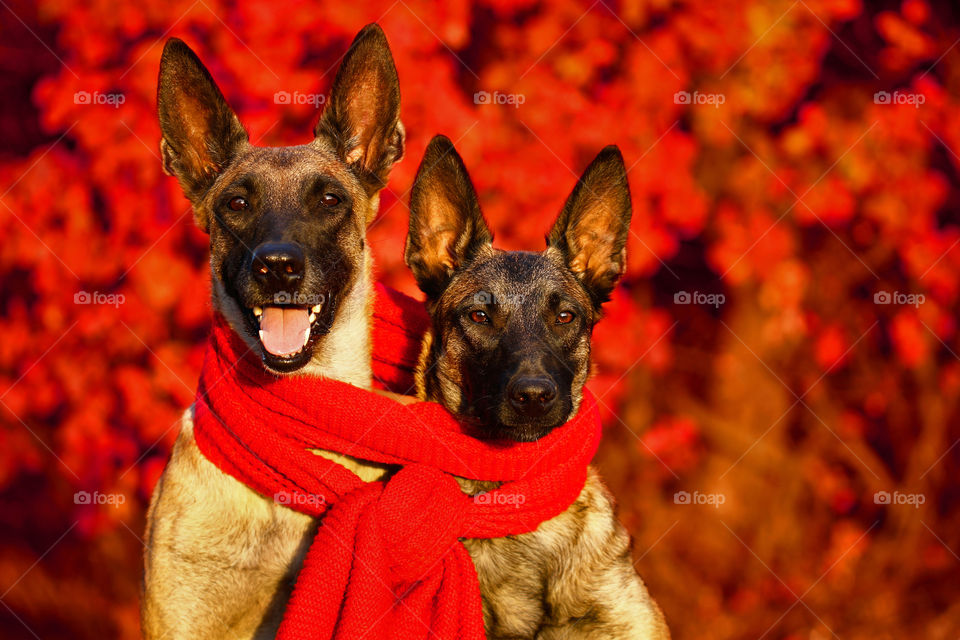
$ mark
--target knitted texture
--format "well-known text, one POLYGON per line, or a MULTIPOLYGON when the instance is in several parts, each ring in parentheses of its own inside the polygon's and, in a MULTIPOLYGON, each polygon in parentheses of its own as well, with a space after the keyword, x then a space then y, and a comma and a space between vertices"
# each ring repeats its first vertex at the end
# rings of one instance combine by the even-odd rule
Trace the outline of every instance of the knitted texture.
MULTIPOLYGON (((601 429, 595 399, 587 391, 577 416, 535 443, 508 443, 477 440, 439 404, 423 402, 405 405, 351 385, 320 377, 276 376, 267 372, 223 318, 216 318, 200 378, 195 407, 195 439, 202 453, 223 471, 283 505, 322 519, 299 575, 278 634, 281 640, 425 639, 476 640, 484 638, 481 602, 475 567, 459 538, 486 538, 525 533, 567 509, 585 485, 586 468, 598 445, 601 429), (341 466, 308 451, 322 449, 401 467, 385 482, 365 483, 341 466), (453 476, 505 482, 499 489, 472 498, 462 493, 453 476)), ((429 321, 419 302, 378 285, 373 322, 374 375, 383 387, 408 392, 422 333, 429 321)))

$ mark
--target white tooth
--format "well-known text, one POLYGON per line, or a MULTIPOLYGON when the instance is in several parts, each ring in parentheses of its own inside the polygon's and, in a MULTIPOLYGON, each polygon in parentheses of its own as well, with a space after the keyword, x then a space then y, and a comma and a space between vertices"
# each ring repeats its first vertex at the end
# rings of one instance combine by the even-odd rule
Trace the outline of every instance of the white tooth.
POLYGON ((310 330, 309 328, 304 331, 303 344, 303 346, 307 346, 306 345, 309 340, 310 336, 310 330))
POLYGON ((254 315, 258 317, 262 315, 262 308, 260 307, 254 307, 253 310, 254 315))
POLYGON ((313 313, 319 313, 321 309, 322 305, 323 304, 318 304, 314 306, 311 309, 313 313))
POLYGON ((309 317, 309 322, 312 323, 316 320, 317 317, 315 313, 311 313, 309 317))
POLYGON ((261 341, 262 342, 264 338, 264 332, 265 331, 261 330, 259 332, 259 337, 261 341))

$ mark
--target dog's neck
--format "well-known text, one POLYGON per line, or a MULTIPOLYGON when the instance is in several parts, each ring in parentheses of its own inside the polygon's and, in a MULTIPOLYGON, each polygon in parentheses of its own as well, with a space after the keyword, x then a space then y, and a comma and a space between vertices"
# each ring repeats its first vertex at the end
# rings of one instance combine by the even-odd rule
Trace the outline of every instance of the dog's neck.
MULTIPOLYGON (((372 262, 369 249, 364 249, 363 266, 352 286, 344 292, 330 331, 322 338, 311 361, 296 374, 326 377, 367 389, 372 386, 371 349, 371 317, 374 291, 371 274, 372 262)), ((258 353, 262 346, 243 329, 244 321, 240 306, 224 291, 222 282, 214 274, 212 291, 214 308, 221 312, 234 330, 241 336, 247 345, 258 353)))

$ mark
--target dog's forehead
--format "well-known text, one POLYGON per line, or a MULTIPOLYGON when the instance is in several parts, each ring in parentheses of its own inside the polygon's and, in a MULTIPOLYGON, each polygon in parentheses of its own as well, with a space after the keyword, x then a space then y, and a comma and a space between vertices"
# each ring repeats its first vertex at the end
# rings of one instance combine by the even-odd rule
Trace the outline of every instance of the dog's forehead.
MULTIPOLYGON (((489 293, 496 303, 507 304, 526 302, 534 303, 555 294, 559 294, 566 298, 575 300, 585 307, 589 307, 589 298, 577 279, 552 252, 508 251, 497 250, 459 272, 451 283, 450 292, 457 302, 480 291, 489 293)), ((533 308, 529 305, 519 304, 518 308, 533 308)))
POLYGON ((218 182, 225 187, 243 177, 253 177, 263 188, 276 192, 291 190, 296 191, 308 180, 320 176, 329 177, 339 183, 353 195, 363 194, 363 190, 359 182, 347 166, 330 151, 313 144, 286 147, 251 147, 236 159, 218 182))

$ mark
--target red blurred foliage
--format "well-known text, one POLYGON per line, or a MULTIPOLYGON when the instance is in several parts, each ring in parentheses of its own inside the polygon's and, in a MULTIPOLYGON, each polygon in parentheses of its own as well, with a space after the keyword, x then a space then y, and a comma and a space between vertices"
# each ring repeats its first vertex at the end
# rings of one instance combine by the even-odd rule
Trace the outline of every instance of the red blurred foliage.
POLYGON ((362 24, 379 20, 391 41, 401 79, 409 156, 396 170, 370 234, 381 279, 413 292, 402 259, 407 195, 420 154, 433 133, 449 134, 468 163, 500 247, 536 249, 580 171, 604 144, 619 143, 627 162, 634 205, 629 274, 595 335, 595 387, 609 428, 598 460, 636 540, 638 565, 678 638, 956 638, 960 630, 960 437, 957 305, 960 287, 958 208, 960 59, 958 14, 945 3, 841 0, 551 2, 488 0, 318 3, 202 0, 125 3, 14 1, 4 11, 0 170, 4 338, 0 345, 0 623, 7 638, 137 638, 144 507, 176 434, 178 416, 191 402, 210 314, 206 245, 175 182, 159 170, 155 75, 164 38, 179 35, 198 51, 259 145, 305 142, 318 113, 312 105, 275 105, 274 92, 324 92, 341 53, 362 24), (477 90, 524 95, 523 105, 474 104, 477 90), (725 495, 722 506, 675 503, 675 491, 725 495), (75 504, 77 490, 124 497, 121 505, 75 504), (877 503, 877 491, 924 496, 921 506, 877 503), (723 295, 713 304, 677 304, 681 292, 723 295), (681 103, 679 91, 724 97, 721 104, 681 103), (78 304, 80 292, 97 293, 105 304, 78 304), (123 104, 96 103, 105 95, 121 95, 123 104))

